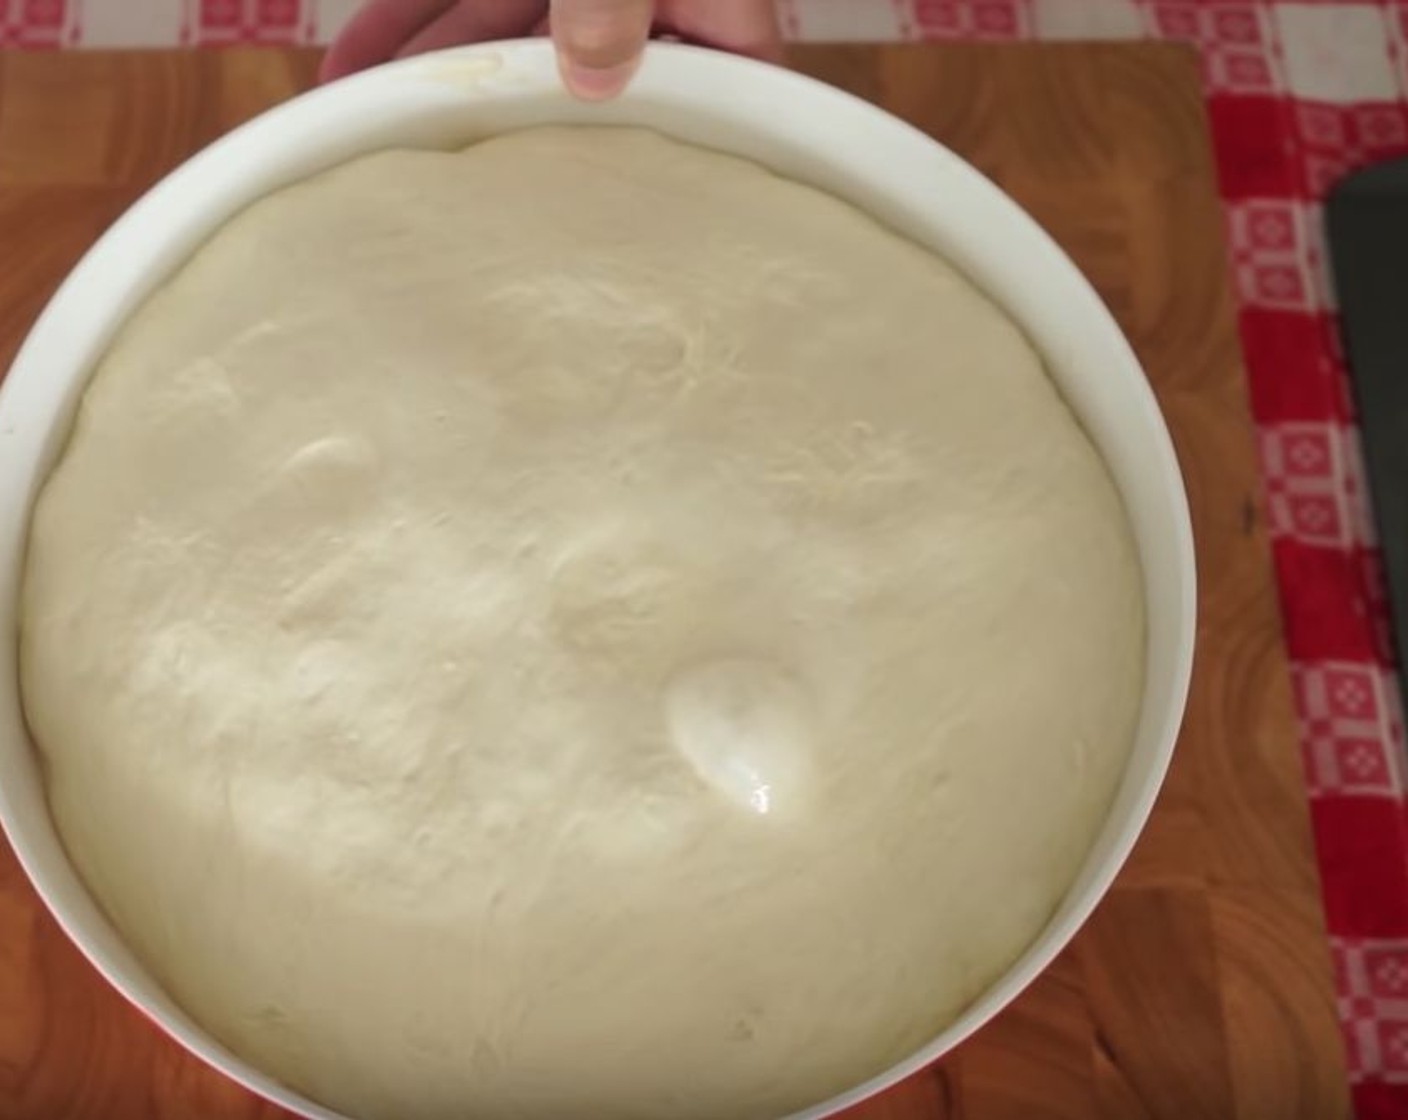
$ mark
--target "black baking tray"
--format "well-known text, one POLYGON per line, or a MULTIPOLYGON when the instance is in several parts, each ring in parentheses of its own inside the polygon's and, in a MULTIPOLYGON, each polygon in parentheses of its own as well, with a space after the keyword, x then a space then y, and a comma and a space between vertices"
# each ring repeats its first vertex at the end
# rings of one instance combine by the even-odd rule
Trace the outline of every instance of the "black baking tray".
POLYGON ((1364 447, 1369 489, 1385 566, 1397 664, 1404 693, 1408 698, 1408 485, 1408 157, 1360 170, 1344 178, 1331 193, 1326 210, 1330 254, 1340 309, 1340 321, 1364 447))

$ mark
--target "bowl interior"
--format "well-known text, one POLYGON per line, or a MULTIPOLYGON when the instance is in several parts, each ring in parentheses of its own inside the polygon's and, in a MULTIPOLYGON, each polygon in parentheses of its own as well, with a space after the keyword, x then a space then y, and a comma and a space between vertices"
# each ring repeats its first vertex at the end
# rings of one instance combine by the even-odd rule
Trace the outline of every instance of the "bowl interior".
MULTIPOLYGON (((465 48, 395 64, 295 99, 223 139, 155 187, 84 258, 35 326, 0 392, 0 622, 16 633, 16 602, 31 503, 63 441, 87 376, 124 320, 216 228, 251 200, 360 154, 388 147, 450 147, 500 132, 545 123, 633 124, 744 156, 842 197, 952 260, 1021 324, 1112 471, 1133 526, 1143 567, 1148 616, 1147 675, 1141 716, 1130 762, 1105 826, 1059 911, 1021 960, 931 1044, 888 1072, 798 1117, 819 1118, 886 1087, 961 1041, 1016 995, 1059 951, 1107 888, 1142 826, 1167 765, 1183 708, 1191 663, 1194 602, 1193 558, 1186 500, 1171 443, 1138 363, 1098 297, 1060 250, 1015 204, 956 156, 874 107, 807 78, 749 61, 678 45, 653 45, 630 92, 608 105, 582 105, 561 92, 550 47, 538 40, 465 48)), ((48 814, 39 768, 24 726, 18 690, 15 642, 0 643, 0 818, 22 863, 69 936, 119 990, 188 1048, 250 1088, 310 1118, 339 1118, 266 1078, 218 1045, 173 1004, 124 946, 69 865, 48 814)))

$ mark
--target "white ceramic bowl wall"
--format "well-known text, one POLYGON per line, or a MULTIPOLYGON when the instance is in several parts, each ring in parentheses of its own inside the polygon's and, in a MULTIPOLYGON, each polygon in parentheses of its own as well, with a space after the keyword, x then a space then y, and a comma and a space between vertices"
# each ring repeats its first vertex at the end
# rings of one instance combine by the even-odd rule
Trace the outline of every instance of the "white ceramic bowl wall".
MULTIPOLYGON (((580 122, 646 125, 670 135, 747 157, 849 200, 956 263, 1021 324, 1106 461, 1121 491, 1138 542, 1148 603, 1147 680, 1133 754, 1105 826, 1058 913, 1019 961, 940 1035, 905 1061, 797 1117, 816 1120, 883 1089, 948 1051, 1011 1001, 1060 951, 1105 892, 1142 828, 1168 763, 1183 711, 1193 652, 1195 583, 1190 525, 1181 478, 1165 426, 1136 359, 1100 300, 1070 261, 1025 213, 967 164, 922 134, 863 101, 781 69, 679 45, 654 45, 628 94, 604 106, 579 105, 561 91, 549 45, 535 40, 469 48, 397 63, 307 94, 270 112, 213 145, 154 188, 85 256, 36 324, 0 390, 0 633, 16 634, 16 602, 31 504, 67 434, 75 404, 95 364, 128 315, 221 224, 257 197, 352 157, 389 146, 447 147, 527 125, 580 122)), ((254 1091, 310 1119, 344 1120, 266 1077, 223 1048, 176 1006, 134 959, 75 873, 53 827, 21 709, 14 637, 0 643, 0 821, 34 885, 76 945, 112 984, 185 1047, 254 1091)))

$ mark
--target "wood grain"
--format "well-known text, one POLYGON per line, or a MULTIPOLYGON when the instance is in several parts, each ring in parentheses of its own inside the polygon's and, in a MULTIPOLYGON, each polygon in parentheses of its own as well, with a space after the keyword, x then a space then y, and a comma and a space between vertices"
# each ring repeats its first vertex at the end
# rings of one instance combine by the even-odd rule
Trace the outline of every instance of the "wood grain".
MULTIPOLYGON (((883 104, 953 147, 1002 184, 1050 230, 1089 275, 1138 350, 1171 425, 1192 496, 1200 568, 1199 655, 1187 722, 1169 781, 1145 836, 1117 885, 1069 950, 1004 1014, 947 1060, 850 1113, 854 1120, 1334 1120, 1350 1113, 1248 413, 1225 273, 1221 226, 1194 58, 1175 46, 1111 46, 826 47, 797 50, 794 66, 883 104)), ((213 54, 0 55, 0 361, 6 365, 25 329, 75 258, 128 202, 185 156, 229 128, 311 83, 316 59, 300 51, 213 54)), ((282 1116, 187 1057, 105 986, 57 931, 5 849, 0 852, 0 1116, 5 1120, 110 1120, 114 1118, 249 1120, 282 1116)))

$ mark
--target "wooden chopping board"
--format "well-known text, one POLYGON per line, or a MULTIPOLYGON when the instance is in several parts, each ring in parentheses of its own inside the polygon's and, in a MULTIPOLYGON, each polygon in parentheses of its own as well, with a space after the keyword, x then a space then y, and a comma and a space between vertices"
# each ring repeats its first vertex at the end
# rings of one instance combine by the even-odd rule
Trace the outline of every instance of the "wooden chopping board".
MULTIPOLYGON (((1069 950, 1003 1015, 948 1059, 850 1114, 868 1120, 1146 1120, 1331 1120, 1349 1115, 1346 1080, 1244 384, 1226 279, 1225 253, 1195 56, 1175 46, 1146 45, 799 48, 794 66, 884 105, 953 147, 1002 184, 1054 234, 1094 282, 1140 353, 1173 431, 1192 499, 1201 579, 1199 655, 1190 707, 1173 770, 1146 834, 1116 886, 1069 950)), ((0 370, 61 277, 93 239, 150 183, 230 127, 313 83, 316 57, 306 52, 0 55, 0 370)), ((188 1057, 110 990, 60 934, 4 847, 0 849, 0 1120, 249 1120, 284 1116, 188 1057)))

